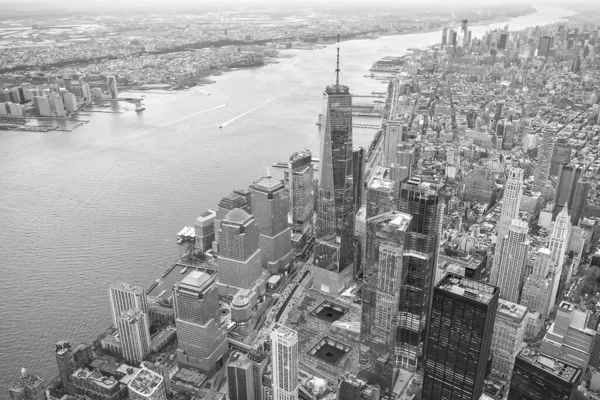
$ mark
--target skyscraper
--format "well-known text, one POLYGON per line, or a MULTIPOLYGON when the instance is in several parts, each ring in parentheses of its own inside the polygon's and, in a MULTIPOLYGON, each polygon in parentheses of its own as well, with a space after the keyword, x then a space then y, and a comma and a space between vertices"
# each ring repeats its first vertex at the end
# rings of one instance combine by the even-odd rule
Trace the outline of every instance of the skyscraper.
POLYGON ((515 358, 523 342, 527 323, 526 317, 527 313, 527 309, 525 306, 516 304, 499 298, 494 325, 491 348, 493 355, 492 368, 495 373, 500 375, 507 379, 511 376, 515 358))
POLYGON ((445 45, 446 47, 447 42, 448 32, 448 28, 446 27, 444 27, 442 31, 442 37, 441 46, 443 49, 445 45))
POLYGON ((352 129, 352 97, 348 87, 339 83, 339 47, 336 73, 336 84, 327 87, 323 95, 323 111, 320 125, 321 145, 318 204, 316 235, 317 241, 314 252, 313 285, 320 290, 337 295, 343 291, 353 277, 354 247, 354 184, 352 129))
POLYGON ((544 36, 540 38, 538 48, 538 54, 536 54, 540 57, 547 57, 549 53, 551 41, 551 37, 547 36, 544 36))
POLYGON ((215 277, 199 271, 192 271, 180 282, 175 284, 173 291, 173 301, 175 313, 178 343, 177 355, 179 364, 191 366, 206 372, 211 372, 223 365, 223 356, 228 352, 227 334, 226 329, 222 326, 220 321, 219 300, 215 277))
POLYGON ((250 203, 246 197, 239 194, 234 191, 234 192, 229 195, 222 198, 218 205, 217 213, 214 222, 214 228, 215 238, 213 244, 213 250, 215 253, 219 253, 219 232, 221 228, 221 221, 224 219, 228 212, 236 208, 240 208, 247 212, 247 213, 251 214, 251 210, 250 203))
POLYGON ((556 134, 558 133, 559 129, 553 126, 545 126, 541 132, 541 138, 538 150, 537 163, 534 176, 533 190, 545 194, 549 176, 552 156, 554 149, 554 145, 556 138, 556 134))
POLYGON ((365 158, 366 156, 364 147, 357 146, 353 148, 353 175, 354 191, 353 195, 354 201, 354 213, 357 214, 362 204, 362 203, 365 175, 365 158))
POLYGON ((301 252, 307 242, 313 235, 314 195, 314 171, 312 163, 312 156, 309 150, 295 153, 290 156, 289 161, 288 181, 290 205, 290 211, 292 223, 292 242, 296 253, 301 252))
POLYGON ((122 354, 125 359, 132 365, 139 365, 150 352, 150 337, 149 322, 146 314, 139 309, 130 309, 121 313, 117 320, 117 326, 120 338, 122 354))
POLYGON ((579 180, 576 186, 573 202, 571 214, 571 225, 577 225, 580 219, 583 217, 585 209, 590 188, 590 182, 587 178, 583 178, 579 180))
POLYGON ((262 272, 262 252, 259 246, 259 234, 257 225, 253 216, 241 209, 237 208, 228 212, 221 224, 219 232, 219 246, 220 252, 218 259, 219 282, 223 284, 245 289, 250 288, 255 281, 259 278, 262 272))
POLYGON ((107 79, 107 88, 109 95, 110 99, 116 99, 118 98, 118 94, 116 78, 113 76, 108 76, 107 79))
POLYGON ((500 259, 498 266, 498 274, 497 285, 499 289, 500 298, 507 300, 514 303, 519 303, 526 272, 526 265, 529 247, 528 234, 529 229, 527 223, 515 218, 509 228, 508 232, 502 240, 500 259))
POLYGON ((526 348, 519 352, 516 358, 509 390, 508 395, 508 400, 553 400, 572 399, 581 381, 583 372, 581 369, 571 364, 546 355, 540 354, 538 350, 526 348))
POLYGON ((259 246, 262 250, 262 267, 266 269, 273 274, 281 273, 289 270, 292 259, 291 246, 291 230, 288 225, 289 198, 282 181, 269 177, 262 177, 250 186, 251 194, 251 207, 259 233, 259 246))
POLYGON ((399 210, 411 216, 412 221, 409 227, 409 240, 404 245, 405 252, 404 269, 406 275, 400 288, 402 294, 399 311, 398 326, 396 334, 396 352, 403 355, 398 359, 402 367, 414 370, 422 356, 430 302, 438 259, 442 224, 443 204, 440 200, 438 194, 431 185, 409 181, 401 186, 399 204, 399 210))
POLYGON ((109 296, 110 300, 113 322, 117 327, 117 320, 123 311, 127 311, 131 309, 140 309, 144 314, 148 315, 148 308, 147 299, 145 291, 142 287, 131 285, 127 283, 120 282, 111 284, 109 288, 109 296))
POLYGON ((559 167, 558 177, 554 197, 555 206, 562 207, 567 204, 572 207, 576 190, 577 184, 583 171, 579 166, 561 164, 559 167))
POLYGON ((211 248, 212 244, 215 239, 214 222, 216 218, 216 211, 209 209, 201 214, 197 219, 195 225, 195 237, 196 241, 195 248, 200 251, 205 251, 211 248))
POLYGON ((553 280, 552 293, 550 299, 550 308, 552 308, 556 301, 559 285, 562 274, 563 266, 566 252, 570 238, 572 226, 570 222, 570 218, 568 212, 568 208, 566 205, 556 218, 548 246, 551 253, 550 276, 553 280))
POLYGON ((513 220, 519 216, 519 209, 522 195, 523 175, 523 170, 519 168, 512 168, 508 174, 508 178, 505 184, 502 207, 499 222, 497 228, 497 238, 490 280, 491 285, 497 286, 499 268, 502 252, 502 240, 505 236, 513 220))
POLYGON ((273 390, 273 400, 298 400, 298 332, 279 323, 275 323, 270 334, 272 358, 273 390))
POLYGON ((19 381, 10 386, 8 390, 10 395, 11 400, 45 400, 46 398, 45 388, 43 384, 43 380, 37 376, 30 375, 25 368, 22 368, 19 381))
MULTIPOLYGON (((360 358, 374 360, 388 354, 394 355, 397 329, 400 327, 399 318, 400 300, 406 296, 406 284, 407 270, 404 260, 405 244, 408 240, 407 235, 412 218, 410 215, 396 211, 391 211, 367 219, 367 243, 363 290, 360 338, 366 352, 360 358)), ((381 377, 388 383, 381 388, 385 389, 393 387, 394 371, 390 367, 381 377)), ((415 359, 415 354, 408 352, 402 355, 407 359, 415 359)), ((376 366, 374 361, 366 364, 372 367, 376 366)))
POLYGON ((227 376, 229 399, 232 400, 261 400, 255 397, 255 383, 253 363, 251 359, 246 355, 240 352, 235 352, 232 355, 227 365, 227 376))
POLYGON ((368 219, 374 216, 385 213, 391 210, 394 191, 394 182, 390 178, 390 169, 380 166, 379 165, 371 176, 367 188, 366 218, 368 219))
POLYGON ((430 322, 427 338, 422 399, 427 400, 478 400, 483 392, 484 378, 491 344, 495 317, 498 304, 498 289, 485 283, 448 273, 434 289, 430 322))

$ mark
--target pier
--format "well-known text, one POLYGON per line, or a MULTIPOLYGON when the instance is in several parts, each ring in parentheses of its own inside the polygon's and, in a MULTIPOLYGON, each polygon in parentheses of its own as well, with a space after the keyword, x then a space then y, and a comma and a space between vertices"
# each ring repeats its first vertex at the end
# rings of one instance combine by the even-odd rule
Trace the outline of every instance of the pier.
POLYGON ((381 128, 381 126, 380 125, 364 124, 353 124, 353 127, 356 128, 362 128, 373 129, 377 129, 377 130, 381 128))

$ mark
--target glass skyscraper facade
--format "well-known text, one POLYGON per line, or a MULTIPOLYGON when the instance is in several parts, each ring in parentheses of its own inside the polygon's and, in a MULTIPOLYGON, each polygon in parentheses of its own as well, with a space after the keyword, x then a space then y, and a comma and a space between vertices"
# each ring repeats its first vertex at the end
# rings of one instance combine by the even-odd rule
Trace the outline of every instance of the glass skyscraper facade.
POLYGON ((429 329, 427 339, 422 400, 478 400, 482 393, 498 302, 498 289, 485 283, 448 273, 434 289, 429 329))
POLYGON ((352 268, 354 260, 354 239, 355 201, 352 135, 352 97, 347 86, 337 84, 326 88, 324 95, 324 109, 320 120, 321 150, 316 231, 317 243, 315 247, 314 263, 317 268, 324 271, 315 272, 316 286, 322 291, 338 294, 352 277, 352 268))
POLYGON ((423 354, 430 300, 434 281, 437 264, 442 225, 443 205, 435 188, 431 185, 411 180, 402 185, 400 192, 399 207, 400 211, 410 215, 412 219, 404 246, 404 267, 406 276, 400 287, 400 303, 397 329, 396 334, 396 358, 402 367, 414 370, 421 359, 423 354))

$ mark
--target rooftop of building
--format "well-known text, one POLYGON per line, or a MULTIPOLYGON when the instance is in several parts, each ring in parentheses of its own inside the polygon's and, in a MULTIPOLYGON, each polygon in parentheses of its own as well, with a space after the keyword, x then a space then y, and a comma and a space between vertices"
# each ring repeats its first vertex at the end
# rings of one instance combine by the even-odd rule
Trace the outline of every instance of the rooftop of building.
POLYGON ((93 381, 97 385, 103 388, 107 389, 111 389, 115 386, 119 384, 119 382, 112 378, 102 375, 100 371, 96 369, 94 370, 90 370, 86 368, 79 368, 70 375, 79 379, 84 379, 93 381))
POLYGON ((540 354, 538 350, 536 350, 525 348, 518 353, 517 357, 549 373, 566 382, 573 383, 576 381, 581 373, 581 369, 566 362, 546 355, 540 354))
POLYGON ((144 288, 140 287, 141 286, 132 285, 128 283, 122 282, 115 282, 117 283, 112 283, 110 286, 111 289, 114 289, 128 291, 135 293, 144 293, 144 288))
POLYGON ((138 373, 134 379, 128 384, 129 389, 133 391, 146 397, 150 396, 159 388, 162 383, 164 378, 159 374, 146 368, 142 368, 138 373))
POLYGON ((520 322, 523 321, 527 313, 527 307, 517 304, 511 302, 503 299, 499 299, 497 313, 497 317, 501 315, 506 318, 512 319, 516 322, 520 322))
POLYGON ((273 176, 264 176, 257 181, 253 183, 251 187, 253 190, 257 190, 265 192, 273 192, 277 190, 283 189, 284 186, 282 181, 272 177, 273 176))
POLYGON ((297 336, 297 331, 282 324, 278 323, 277 323, 273 326, 272 331, 272 333, 277 332, 278 336, 282 337, 288 340, 290 340, 297 336))
POLYGON ((240 208, 235 208, 231 210, 226 214, 225 221, 227 221, 237 223, 241 223, 247 220, 251 216, 246 211, 240 208))
POLYGON ((384 189, 393 190, 394 184, 394 182, 388 179, 372 178, 369 183, 369 189, 384 189))
POLYGON ((161 277, 147 294, 148 296, 157 298, 163 300, 168 300, 172 295, 172 290, 176 284, 180 282, 194 271, 199 271, 211 275, 216 275, 216 268, 210 268, 208 263, 204 266, 192 267, 181 264, 175 264, 161 277))
POLYGON ((141 309, 129 309, 121 312, 121 313, 118 317, 119 320, 124 320, 130 323, 135 321, 143 317, 144 313, 141 309))
POLYGON ((199 222, 203 222, 214 218, 215 216, 216 218, 216 211, 215 211, 211 209, 204 211, 197 219, 196 221, 199 222))
POLYGON ((193 270, 182 279, 181 284, 192 286, 198 288, 202 288, 211 280, 212 276, 204 272, 196 270, 193 270))
POLYGON ((499 289, 493 286, 480 281, 475 280, 449 273, 438 283, 437 288, 442 290, 462 296, 485 304, 489 303, 495 293, 497 293, 499 289))

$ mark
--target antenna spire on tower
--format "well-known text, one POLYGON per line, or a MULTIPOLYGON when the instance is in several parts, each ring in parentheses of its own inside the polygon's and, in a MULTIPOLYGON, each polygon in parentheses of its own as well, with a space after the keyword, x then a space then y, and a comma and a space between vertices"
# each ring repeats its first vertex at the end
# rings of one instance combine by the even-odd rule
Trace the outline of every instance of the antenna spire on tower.
POLYGON ((339 65, 339 50, 340 35, 339 26, 338 24, 337 41, 337 45, 338 43, 337 50, 337 54, 336 73, 336 86, 339 86, 339 74, 340 70, 339 65))

